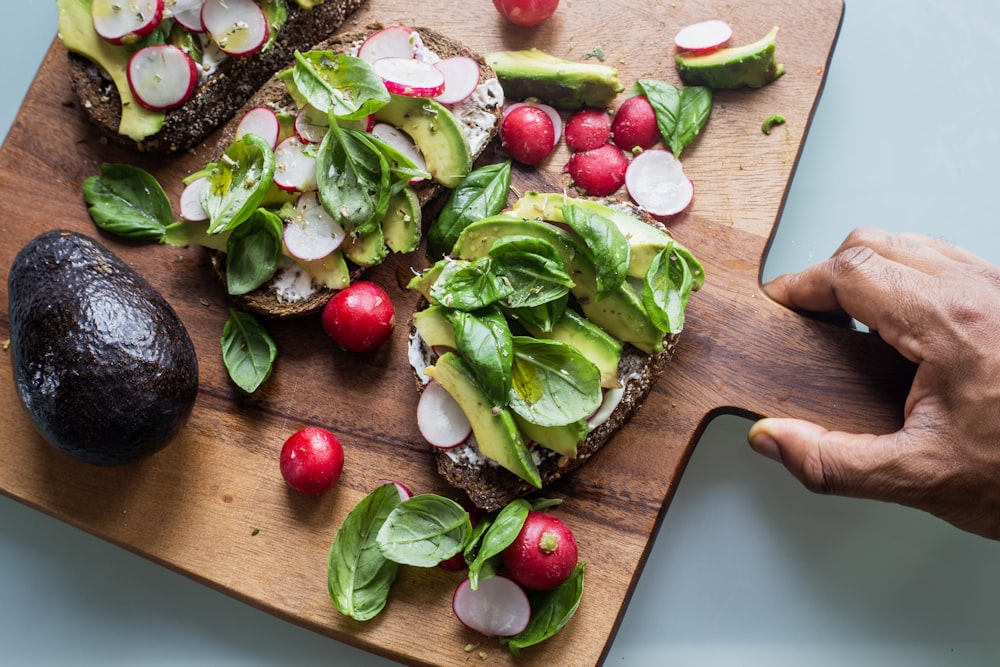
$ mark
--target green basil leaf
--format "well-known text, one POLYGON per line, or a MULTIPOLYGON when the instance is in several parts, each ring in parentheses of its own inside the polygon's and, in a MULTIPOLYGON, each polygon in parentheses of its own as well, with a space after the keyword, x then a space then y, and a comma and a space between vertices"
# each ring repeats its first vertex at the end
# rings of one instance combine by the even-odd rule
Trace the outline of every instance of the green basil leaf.
POLYGON ((500 555, 502 551, 514 541, 518 535, 530 510, 530 503, 523 499, 516 499, 505 506, 497 513, 489 527, 484 533, 475 559, 469 564, 468 577, 473 590, 477 589, 480 578, 485 578, 484 566, 500 555))
POLYGON ((644 282, 642 297, 643 303, 653 322, 664 333, 678 333, 683 329, 686 309, 692 289, 692 273, 686 261, 673 252, 670 246, 659 252, 651 263, 644 282))
POLYGON ((684 148, 688 146, 700 132, 708 120, 712 106, 712 92, 710 88, 703 86, 691 86, 681 89, 681 97, 679 111, 675 128, 669 140, 669 146, 675 157, 679 158, 684 148))
POLYGON ((687 264, 692 276, 692 291, 697 291, 704 285, 705 279, 705 272, 703 266, 690 250, 674 240, 673 245, 673 253, 683 260, 687 264))
POLYGON ((237 227, 229 234, 226 252, 226 274, 228 293, 232 295, 242 295, 254 290, 272 278, 277 268, 283 252, 283 222, 277 215, 260 207, 243 223, 237 227))
POLYGON ((124 164, 104 163, 101 167, 101 175, 88 177, 83 184, 83 192, 91 218, 99 228, 122 237, 138 240, 162 240, 167 226, 174 222, 169 200, 156 178, 141 168, 124 164))
POLYGON ((571 205, 563 206, 562 211, 566 224, 581 237, 590 252, 596 271, 597 299, 601 299, 607 296, 625 280, 629 263, 630 248, 629 241, 613 221, 591 210, 571 205))
POLYGON ((492 524, 496 513, 487 513, 480 517, 473 529, 471 534, 463 551, 463 558, 468 565, 474 561, 480 549, 481 545, 482 537, 492 524))
POLYGON ((681 100, 681 93, 679 88, 667 82, 649 79, 641 79, 636 82, 636 86, 646 97, 655 112, 658 127, 664 142, 669 145, 676 128, 680 114, 681 100))
POLYGON ((451 324, 454 331, 457 348, 459 353, 472 369, 474 375, 487 398, 494 405, 505 405, 511 388, 512 378, 512 338, 507 321, 502 312, 495 305, 472 313, 449 309, 445 309, 445 317, 451 324))
POLYGON ((505 299, 513 293, 513 287, 495 272, 492 259, 486 256, 472 261, 464 260, 442 260, 441 269, 428 292, 432 300, 448 308, 465 311, 476 311, 505 299))
POLYGON ((346 128, 341 128, 333 121, 321 144, 317 158, 316 171, 319 194, 325 209, 345 231, 362 235, 372 230, 386 214, 390 197, 390 172, 387 160, 362 133, 346 128))
POLYGON ((508 407, 527 421, 542 426, 561 426, 586 418, 598 408, 602 399, 600 370, 576 348, 557 341, 520 336, 513 336, 514 355, 512 388, 508 407))
POLYGON ((206 183, 201 196, 201 203, 209 218, 209 233, 214 234, 233 229, 248 218, 260 205, 272 183, 275 169, 275 160, 273 151, 267 142, 255 134, 250 133, 232 143, 218 162, 214 164, 206 177, 206 183))
POLYGON ((555 325, 562 317, 568 305, 569 299, 568 290, 562 297, 556 298, 537 305, 510 309, 505 309, 512 317, 527 327, 536 329, 543 333, 550 333, 555 325))
POLYGON ((392 511, 401 502, 396 484, 386 483, 377 488, 358 503, 350 512, 338 530, 329 551, 328 562, 328 592, 336 608, 343 614, 359 621, 365 621, 375 617, 385 606, 390 588, 398 573, 398 564, 386 558, 378 547, 377 536, 382 526, 392 511))
POLYGON ((428 253, 432 259, 442 258, 451 251, 461 232, 467 225, 482 219, 498 214, 506 206, 511 178, 511 162, 507 161, 502 163, 490 164, 472 171, 462 181, 449 195, 443 208, 428 230, 428 253))
POLYGON ((537 644, 550 638, 560 631, 576 613, 583 596, 585 563, 579 563, 567 580, 551 591, 540 591, 528 593, 531 607, 531 615, 528 626, 520 633, 512 637, 500 638, 500 642, 508 647, 512 654, 518 655, 520 650, 537 644))
POLYGON ((453 500, 433 494, 418 494, 402 502, 394 508, 378 531, 376 542, 383 556, 397 563, 422 567, 433 567, 462 551, 472 531, 471 523, 468 512, 453 500))
POLYGON ((270 376, 277 351, 275 343, 260 322, 250 314, 230 308, 230 316, 224 326, 221 341, 223 360, 228 373, 235 384, 248 393, 252 393, 270 376))
POLYGON ((354 120, 365 118, 389 103, 390 97, 382 80, 367 62, 356 57, 325 51, 310 51, 305 53, 296 52, 292 78, 298 93, 310 104, 320 111, 341 119, 354 120))
POLYGON ((530 308, 542 305, 567 295, 574 284, 558 251, 546 240, 528 236, 510 236, 496 241, 487 253, 493 260, 498 272, 502 274, 513 289, 512 294, 505 299, 503 305, 508 308, 530 308))

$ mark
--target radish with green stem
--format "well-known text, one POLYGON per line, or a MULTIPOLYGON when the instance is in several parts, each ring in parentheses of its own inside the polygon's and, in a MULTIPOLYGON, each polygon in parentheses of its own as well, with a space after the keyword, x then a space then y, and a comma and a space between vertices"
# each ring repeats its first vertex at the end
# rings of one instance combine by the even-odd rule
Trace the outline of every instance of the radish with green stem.
POLYGON ((201 13, 201 19, 205 29, 219 48, 226 54, 236 57, 248 56, 260 51, 267 42, 270 30, 268 21, 261 8, 254 0, 205 0, 201 13))
POLYGON ((472 582, 468 579, 463 580, 456 589, 453 595, 452 606, 456 617, 466 626, 488 637, 507 637, 517 635, 527 627, 531 617, 531 609, 529 600, 525 592, 516 582, 502 575, 498 575, 485 579, 479 579, 477 588, 473 589, 472 582))
POLYGON ((91 14, 94 30, 102 38, 110 43, 118 45, 126 43, 132 43, 152 33, 160 24, 163 18, 164 10, 164 0, 94 0, 91 4, 91 14))
POLYGON ((578 550, 574 534, 563 521, 549 513, 534 510, 529 512, 516 538, 501 554, 505 572, 518 584, 531 590, 550 590, 560 585, 573 573, 578 561, 578 550))
POLYGON ((165 111, 180 106, 191 97, 198 83, 198 71, 196 63, 184 50, 170 44, 161 44, 141 48, 132 54, 127 63, 126 74, 129 87, 137 102, 145 108, 155 111, 165 111))
POLYGON ((681 163, 667 150, 649 150, 641 153, 633 159, 626 173, 626 187, 633 201, 653 215, 659 217, 675 215, 685 209, 692 200, 694 192, 693 182, 684 174, 681 163))

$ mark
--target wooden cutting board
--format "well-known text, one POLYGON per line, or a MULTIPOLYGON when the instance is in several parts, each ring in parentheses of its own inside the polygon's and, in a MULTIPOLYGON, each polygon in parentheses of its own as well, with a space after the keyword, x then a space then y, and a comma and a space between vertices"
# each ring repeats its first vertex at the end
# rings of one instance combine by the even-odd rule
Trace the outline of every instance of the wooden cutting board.
MULTIPOLYGON (((324 336, 316 318, 269 324, 281 352, 273 378, 251 398, 231 386, 220 360, 219 339, 228 308, 223 288, 212 279, 202 251, 127 243, 98 233, 87 216, 80 187, 106 161, 127 162, 151 169, 176 203, 182 177, 212 156, 195 154, 160 160, 140 156, 102 142, 82 119, 66 80, 65 54, 57 42, 49 52, 0 153, 0 261, 5 275, 17 250, 41 231, 60 226, 94 234, 151 281, 173 304, 193 337, 200 360, 201 382, 197 408, 181 437, 164 451, 142 462, 119 469, 99 469, 70 460, 43 443, 21 410, 10 377, 9 355, 0 355, 0 415, 3 431, 0 488, 5 494, 282 618, 398 661, 421 665, 456 665, 480 661, 481 650, 492 665, 594 665, 602 663, 682 471, 706 423, 718 413, 802 416, 842 430, 889 431, 896 427, 912 370, 875 337, 799 316, 771 303, 759 289, 759 275, 823 82, 844 9, 841 0, 670 1, 564 0, 556 17, 537 29, 517 29, 504 23, 486 0, 405 3, 375 0, 352 21, 425 25, 459 38, 481 52, 537 46, 557 56, 581 60, 599 47, 627 85, 644 76, 677 82, 671 40, 677 27, 717 15, 733 23, 736 43, 752 42, 778 24, 778 55, 788 74, 763 90, 717 93, 709 126, 685 154, 685 169, 697 186, 692 208, 670 222, 671 230, 704 261, 709 281, 692 299, 685 331, 672 365, 638 415, 588 466, 546 493, 566 499, 559 512, 576 532, 583 560, 589 561, 585 596, 577 616, 559 636, 513 659, 496 643, 464 630, 451 614, 449 599, 459 577, 440 570, 404 570, 381 617, 363 625, 337 614, 326 594, 326 551, 345 513, 384 476, 397 477, 419 491, 446 493, 413 420, 416 400, 405 356, 405 326, 399 326, 391 343, 368 356, 343 353, 324 336), (289 492, 278 472, 278 449, 288 434, 305 425, 322 425, 339 434, 347 451, 346 471, 336 490, 318 499, 289 492), (788 119, 768 136, 760 130, 763 120, 778 112, 788 119)), ((390 290, 403 323, 415 300, 400 287, 399 275, 424 262, 413 256, 395 259, 370 274, 390 290)), ((514 189, 560 189, 563 149, 537 173, 518 170, 514 189)), ((0 339, 9 337, 6 287, 0 296, 0 339)))

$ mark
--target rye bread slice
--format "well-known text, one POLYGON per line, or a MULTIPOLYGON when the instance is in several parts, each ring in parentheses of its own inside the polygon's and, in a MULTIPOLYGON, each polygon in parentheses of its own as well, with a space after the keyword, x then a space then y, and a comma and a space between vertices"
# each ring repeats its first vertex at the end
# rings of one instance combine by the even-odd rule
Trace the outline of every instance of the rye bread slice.
POLYGON ((74 53, 68 53, 70 81, 84 111, 93 123, 113 141, 150 153, 167 154, 193 147, 205 140, 214 130, 232 118, 249 97, 292 59, 296 50, 304 50, 333 34, 354 11, 367 0, 326 0, 313 9, 305 10, 293 1, 289 3, 287 20, 274 44, 266 51, 244 58, 227 57, 218 67, 217 71, 200 86, 190 100, 180 107, 166 112, 163 128, 154 135, 137 142, 118 133, 121 117, 121 100, 115 87, 106 73, 89 59, 74 53))
MULTIPOLYGON (((680 334, 667 334, 661 352, 648 354, 629 344, 624 344, 618 370, 622 385, 620 399, 606 420, 590 431, 584 442, 579 445, 576 458, 571 459, 540 446, 534 449, 543 489, 588 462, 629 420, 644 401, 669 364, 680 334)), ((498 510, 513 500, 533 494, 539 490, 491 460, 484 458, 473 444, 467 443, 448 450, 433 448, 437 471, 449 484, 465 492, 473 504, 486 511, 498 510)), ((431 364, 437 353, 421 340, 410 320, 411 362, 418 390, 422 391, 425 385, 421 370, 413 366, 414 362, 431 364)), ((601 203, 626 208, 640 219, 665 231, 665 227, 641 209, 629 203, 601 199, 601 203)), ((427 301, 420 300, 417 310, 427 306, 427 301)))

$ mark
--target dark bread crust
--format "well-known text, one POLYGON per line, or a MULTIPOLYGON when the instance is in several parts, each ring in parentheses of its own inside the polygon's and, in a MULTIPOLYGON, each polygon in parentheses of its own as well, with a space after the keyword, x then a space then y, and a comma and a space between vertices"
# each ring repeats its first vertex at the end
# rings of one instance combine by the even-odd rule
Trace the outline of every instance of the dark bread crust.
POLYGON ((289 4, 287 21, 275 42, 267 51, 243 58, 226 58, 219 66, 217 72, 199 87, 191 99, 179 108, 166 112, 163 128, 156 134, 138 142, 118 133, 121 116, 121 100, 115 87, 101 68, 86 58, 74 53, 69 53, 69 70, 71 85, 77 95, 86 114, 106 136, 119 143, 132 146, 143 152, 166 154, 188 149, 202 142, 214 130, 232 118, 237 111, 273 74, 293 59, 295 51, 307 49, 332 34, 366 0, 327 0, 311 10, 304 10, 292 0, 289 4))

